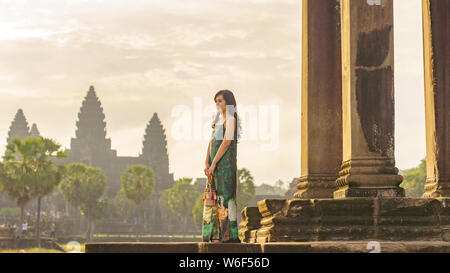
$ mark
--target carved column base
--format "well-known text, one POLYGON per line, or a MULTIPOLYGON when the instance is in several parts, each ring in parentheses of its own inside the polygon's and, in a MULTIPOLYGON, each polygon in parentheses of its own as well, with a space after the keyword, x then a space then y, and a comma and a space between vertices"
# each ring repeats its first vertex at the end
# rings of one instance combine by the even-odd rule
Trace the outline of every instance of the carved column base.
POLYGON ((431 178, 433 179, 427 179, 425 186, 425 192, 423 195, 424 198, 429 198, 446 197, 450 197, 450 180, 449 178, 445 178, 441 179, 431 178))
POLYGON ((401 197, 405 196, 405 190, 399 187, 393 188, 350 188, 342 188, 336 191, 335 191, 333 195, 334 199, 342 199, 352 197, 374 197, 372 198, 379 197, 401 197))
MULTIPOLYGON (((272 242, 338 241, 345 240, 351 241, 366 240, 395 241, 450 241, 450 198, 425 199, 421 198, 349 198, 340 200, 328 199, 312 199, 308 200, 294 199, 268 199, 258 202, 258 208, 259 214, 254 214, 255 220, 260 218, 260 225, 253 225, 247 228, 245 223, 241 223, 242 233, 251 234, 243 242, 261 243, 272 242), (245 228, 252 229, 249 233, 245 228)), ((246 219, 247 224, 253 221, 246 219)))
POLYGON ((336 189, 335 181, 337 177, 335 176, 329 176, 323 175, 325 176, 304 176, 300 177, 300 182, 297 186, 298 190, 294 195, 294 198, 302 199, 319 198, 333 198, 333 193, 336 189))
POLYGON ((337 191, 335 191, 333 196, 335 199, 339 199, 351 197, 405 197, 405 190, 399 186, 403 180, 402 176, 398 174, 398 169, 394 165, 394 160, 383 158, 366 158, 364 159, 354 159, 343 162, 342 169, 339 173, 339 177, 336 181, 337 191))

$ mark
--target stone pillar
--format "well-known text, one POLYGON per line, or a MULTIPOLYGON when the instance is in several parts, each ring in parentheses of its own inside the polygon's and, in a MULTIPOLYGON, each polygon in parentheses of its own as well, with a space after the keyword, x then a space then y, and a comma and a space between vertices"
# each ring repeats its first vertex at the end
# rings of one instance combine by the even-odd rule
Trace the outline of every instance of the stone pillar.
POLYGON ((316 198, 332 198, 342 158, 342 118, 341 103, 342 99, 341 82, 340 0, 303 0, 302 67, 302 89, 301 166, 301 175, 298 190, 294 197, 303 199, 316 198))
POLYGON ((450 12, 450 5, 448 0, 423 0, 423 25, 424 57, 425 87, 426 132, 427 168, 427 178, 424 197, 450 197, 450 110, 449 65, 450 60, 449 31, 448 27, 449 23, 448 15, 450 12))
POLYGON ((369 1, 342 0, 342 82, 343 136, 343 160, 339 177, 336 181, 338 190, 334 192, 334 198, 338 199, 350 197, 404 197, 404 190, 399 186, 403 179, 395 166, 394 147, 394 71, 393 0, 369 1))

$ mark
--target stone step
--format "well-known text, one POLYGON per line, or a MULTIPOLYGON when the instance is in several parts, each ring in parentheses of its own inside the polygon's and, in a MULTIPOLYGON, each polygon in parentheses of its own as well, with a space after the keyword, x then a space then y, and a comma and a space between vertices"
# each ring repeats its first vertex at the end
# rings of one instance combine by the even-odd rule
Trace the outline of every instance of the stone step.
POLYGON ((266 243, 262 244, 256 243, 191 243, 147 243, 143 242, 127 243, 86 243, 86 253, 367 253, 371 252, 394 253, 450 253, 450 242, 434 241, 391 242, 391 241, 372 242, 368 241, 324 241, 322 242, 297 242, 275 243, 266 243))

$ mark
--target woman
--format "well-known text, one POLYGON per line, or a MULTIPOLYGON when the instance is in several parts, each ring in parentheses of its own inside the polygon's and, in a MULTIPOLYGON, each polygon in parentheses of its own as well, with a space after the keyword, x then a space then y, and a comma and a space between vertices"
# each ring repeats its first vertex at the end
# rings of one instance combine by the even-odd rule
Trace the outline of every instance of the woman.
POLYGON ((204 206, 202 229, 203 242, 232 242, 236 243, 240 242, 238 235, 236 194, 237 192, 237 167, 236 163, 237 159, 237 143, 239 135, 238 130, 240 123, 236 110, 236 101, 232 92, 228 90, 221 90, 215 94, 214 100, 218 111, 212 124, 212 136, 209 143, 205 163, 205 175, 212 178, 207 180, 211 182, 211 188, 216 190, 217 198, 217 207, 204 206))

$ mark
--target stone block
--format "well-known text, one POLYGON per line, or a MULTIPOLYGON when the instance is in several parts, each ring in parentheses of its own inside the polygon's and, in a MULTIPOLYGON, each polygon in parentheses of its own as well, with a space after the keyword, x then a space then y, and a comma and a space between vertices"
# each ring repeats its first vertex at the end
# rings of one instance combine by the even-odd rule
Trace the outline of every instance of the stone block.
POLYGON ((280 200, 268 199, 258 202, 258 208, 262 218, 258 218, 261 224, 260 228, 252 230, 244 242, 255 242, 259 243, 280 242, 334 241, 344 240, 348 241, 369 240, 396 241, 449 241, 450 219, 450 210, 447 205, 449 200, 445 199, 400 198, 396 197, 391 198, 384 197, 380 198, 316 199, 305 200, 301 199, 292 199, 280 200))

